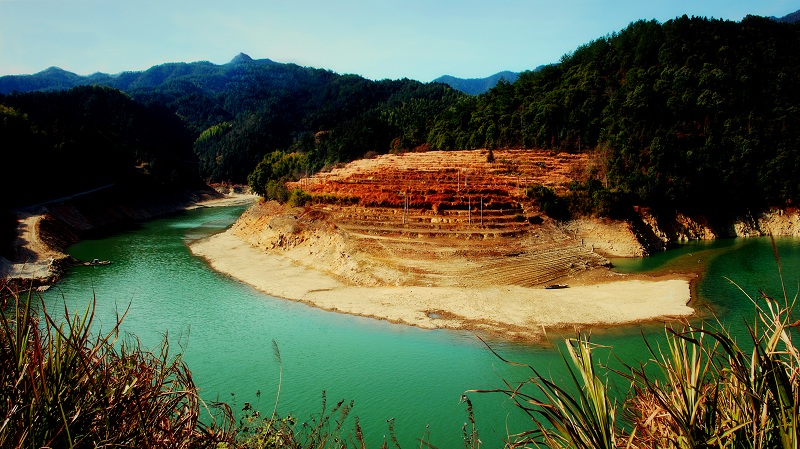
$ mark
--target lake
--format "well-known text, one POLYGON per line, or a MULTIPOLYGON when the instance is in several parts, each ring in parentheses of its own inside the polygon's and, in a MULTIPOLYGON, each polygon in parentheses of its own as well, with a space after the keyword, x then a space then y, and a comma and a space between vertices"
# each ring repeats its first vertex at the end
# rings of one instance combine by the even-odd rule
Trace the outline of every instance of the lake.
MULTIPOLYGON (((138 337, 146 348, 156 348, 165 336, 184 356, 205 401, 224 400, 239 411, 245 402, 256 404, 265 413, 273 412, 282 368, 278 414, 292 414, 302 423, 321 411, 324 390, 329 408, 342 399, 354 402, 353 416, 358 416, 369 447, 378 447, 388 434, 391 419, 401 447, 420 447, 416 439, 429 434, 431 443, 439 447, 462 447, 462 427, 468 420, 465 405, 459 401, 465 390, 503 387, 503 378, 513 383, 526 379, 531 371, 503 364, 473 333, 441 330, 427 330, 371 319, 321 311, 302 304, 274 298, 210 269, 204 261, 190 254, 185 242, 225 230, 241 213, 244 207, 200 208, 140 224, 101 238, 83 240, 68 251, 80 260, 100 259, 114 261, 110 266, 73 267, 56 286, 44 294, 51 311, 66 304, 71 310, 84 311, 95 295, 97 323, 109 330, 117 314, 129 308, 121 329, 138 337), (276 358, 273 341, 281 354, 276 358)), ((755 238, 690 244, 646 259, 612 261, 619 271, 634 272, 698 271, 704 274, 697 286, 700 305, 713 307, 721 320, 740 325, 743 317, 753 317, 753 308, 744 294, 725 277, 735 280, 753 296, 761 287, 776 295, 780 293, 780 282, 769 239, 755 238)), ((483 448, 501 447, 506 433, 526 430, 527 421, 504 396, 497 394, 471 394, 483 448)), ((553 346, 531 345, 493 340, 488 343, 507 359, 527 363, 559 380, 565 373, 559 352, 560 340, 569 335, 551 335, 553 346)), ((663 324, 651 324, 592 330, 592 341, 613 347, 612 352, 630 363, 645 355, 641 332, 654 336, 663 335, 663 324)), ((794 239, 777 239, 778 246, 792 296, 796 292, 800 270, 800 245, 794 239)))

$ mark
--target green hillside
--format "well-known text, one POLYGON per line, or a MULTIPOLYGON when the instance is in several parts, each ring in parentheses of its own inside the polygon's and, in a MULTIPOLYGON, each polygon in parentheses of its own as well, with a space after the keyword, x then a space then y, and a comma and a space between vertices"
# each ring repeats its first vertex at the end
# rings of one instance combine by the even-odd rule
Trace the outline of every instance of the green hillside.
POLYGON ((737 214, 747 210, 790 205, 798 201, 800 97, 800 58, 795 50, 800 42, 799 26, 751 16, 739 22, 683 17, 661 24, 654 21, 638 21, 621 31, 586 44, 542 71, 523 73, 514 84, 502 83, 483 96, 465 98, 438 119, 428 139, 434 149, 497 147, 541 147, 560 151, 593 153, 598 160, 597 181, 630 202, 667 211, 679 209, 716 215, 737 214))
MULTIPOLYGON (((173 115, 161 125, 192 142, 191 164, 206 181, 243 182, 261 160, 277 151, 302 153, 303 171, 312 172, 374 153, 432 149, 543 148, 558 151, 591 153, 596 164, 591 182, 575 187, 584 197, 604 199, 580 206, 582 211, 602 214, 634 205, 648 206, 664 213, 681 211, 721 220, 773 206, 790 207, 798 201, 800 168, 797 146, 800 141, 800 61, 795 50, 800 42, 798 25, 750 15, 740 22, 684 17, 665 22, 639 21, 620 31, 581 46, 558 63, 521 74, 515 82, 501 81, 487 93, 472 97, 440 83, 425 84, 406 79, 373 81, 358 76, 252 58, 242 54, 223 66, 205 62, 163 64, 142 72, 77 77, 54 68, 30 77, 2 77, 0 87, 7 90, 12 82, 38 89, 58 89, 71 83, 99 83, 124 92, 139 109, 173 115), (53 78, 48 86, 41 77, 53 78)), ((11 94, 1 99, 6 108, 5 133, 18 145, 4 149, 4 158, 14 157, 30 138, 35 149, 41 144, 41 128, 29 108, 55 94, 11 94)), ((96 130, 101 137, 116 135, 101 128, 118 124, 102 122, 96 130)), ((123 135, 136 141, 143 135, 138 128, 123 135)), ((61 112, 76 120, 85 115, 72 113, 68 104, 61 112)), ((109 147, 131 145, 115 140, 109 147)))
MULTIPOLYGON (((99 74, 84 78, 53 67, 36 75, 4 77, 0 81, 0 91, 15 90, 1 104, 6 104, 23 116, 37 101, 49 101, 47 95, 58 97, 63 90, 84 84, 101 85, 124 92, 143 108, 161 108, 169 111, 181 121, 175 127, 191 136, 200 176, 209 181, 246 182, 246 178, 263 156, 277 150, 310 152, 308 170, 318 170, 324 166, 359 158, 371 151, 383 152, 413 148, 425 144, 429 128, 436 116, 463 95, 442 84, 424 84, 408 79, 373 81, 354 75, 340 75, 329 71, 277 63, 267 59, 255 60, 241 53, 228 64, 217 65, 206 62, 162 64, 141 72, 127 72, 114 76, 99 74)), ((74 92, 86 92, 86 87, 78 87, 74 92)), ((19 151, 10 146, 6 152, 19 151)))

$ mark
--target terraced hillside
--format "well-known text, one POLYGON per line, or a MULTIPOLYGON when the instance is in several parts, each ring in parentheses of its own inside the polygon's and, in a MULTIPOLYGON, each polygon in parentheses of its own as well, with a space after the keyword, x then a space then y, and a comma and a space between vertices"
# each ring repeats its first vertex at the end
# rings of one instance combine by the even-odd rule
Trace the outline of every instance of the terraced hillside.
MULTIPOLYGON (((306 213, 296 219, 301 222, 308 217, 324 221, 334 227, 345 243, 345 253, 358 259, 363 276, 353 276, 354 264, 348 264, 348 275, 337 271, 337 263, 331 263, 329 271, 355 284, 372 277, 374 273, 396 272, 394 284, 409 285, 462 286, 501 285, 537 286, 609 263, 606 259, 581 243, 582 239, 541 213, 536 205, 524 195, 526 188, 537 183, 559 190, 564 188, 572 180, 585 178, 590 162, 586 156, 535 151, 510 150, 493 152, 495 162, 487 162, 487 151, 475 151, 408 153, 361 160, 299 181, 290 187, 300 187, 313 196, 312 214, 306 213)), ((312 239, 300 238, 293 241, 311 245, 312 239)), ((293 230, 308 228, 302 224, 292 226, 293 230)), ((263 237, 259 246, 265 246, 263 237)))

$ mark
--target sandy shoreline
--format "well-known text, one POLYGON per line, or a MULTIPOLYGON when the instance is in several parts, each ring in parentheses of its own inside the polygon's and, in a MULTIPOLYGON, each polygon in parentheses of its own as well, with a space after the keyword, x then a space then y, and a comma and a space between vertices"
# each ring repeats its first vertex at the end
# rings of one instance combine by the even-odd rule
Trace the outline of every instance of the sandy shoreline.
MULTIPOLYGON (((40 225, 44 220, 47 209, 40 205, 27 210, 17 212, 19 222, 17 239, 14 244, 18 253, 23 255, 19 261, 11 261, 0 257, 0 277, 23 289, 31 286, 45 289, 58 280, 65 267, 77 262, 63 252, 63 248, 53 247, 51 240, 47 240, 40 230, 40 225)), ((245 205, 250 205, 258 199, 258 195, 234 193, 230 193, 222 197, 196 202, 190 205, 178 207, 174 210, 208 207, 245 205)))
POLYGON ((229 193, 223 197, 201 201, 186 207, 186 210, 190 210, 199 208, 208 207, 235 206, 240 205, 248 205, 253 203, 260 199, 259 195, 251 194, 229 193))
POLYGON ((594 325, 612 325, 672 318, 691 315, 695 311, 687 305, 690 299, 690 285, 688 279, 636 279, 624 277, 608 282, 592 282, 557 290, 513 286, 492 286, 484 288, 431 287, 366 287, 349 285, 321 271, 302 266, 276 252, 269 252, 253 247, 229 231, 189 244, 193 253, 207 260, 212 268, 251 285, 275 297, 302 302, 326 310, 363 316, 431 329, 441 328, 483 331, 511 339, 537 340, 542 338, 542 328, 567 328, 594 325))

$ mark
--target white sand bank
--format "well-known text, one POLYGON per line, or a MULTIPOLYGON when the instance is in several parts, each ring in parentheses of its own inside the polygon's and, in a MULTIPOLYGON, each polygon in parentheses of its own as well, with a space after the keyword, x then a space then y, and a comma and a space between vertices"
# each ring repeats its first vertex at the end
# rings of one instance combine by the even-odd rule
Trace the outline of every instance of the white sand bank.
POLYGON ((586 325, 610 325, 692 315, 693 310, 688 304, 690 297, 689 281, 685 279, 652 280, 626 279, 554 290, 509 285, 474 289, 451 287, 362 287, 349 285, 323 272, 298 265, 278 252, 269 252, 251 247, 229 231, 190 244, 192 252, 206 259, 212 268, 249 284, 273 296, 303 302, 327 310, 382 319, 427 328, 444 328, 486 331, 514 339, 536 339, 541 337, 542 327, 566 327, 586 325))

